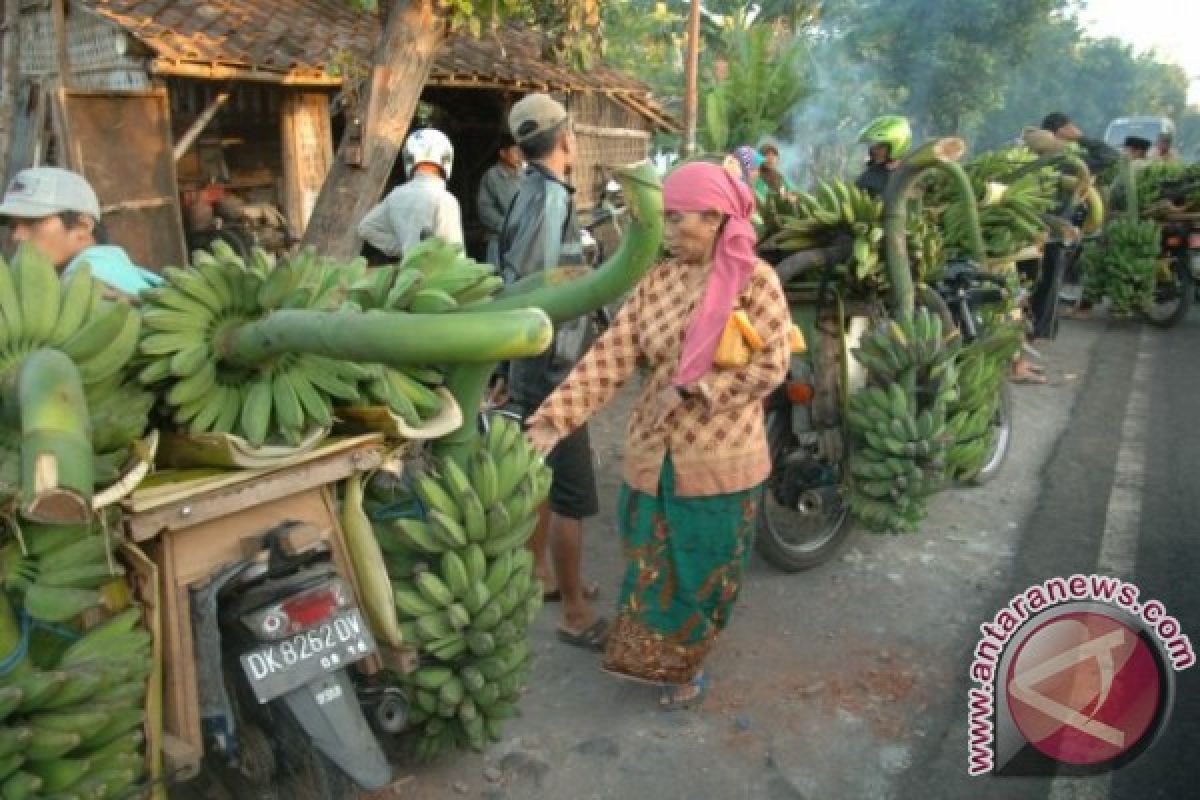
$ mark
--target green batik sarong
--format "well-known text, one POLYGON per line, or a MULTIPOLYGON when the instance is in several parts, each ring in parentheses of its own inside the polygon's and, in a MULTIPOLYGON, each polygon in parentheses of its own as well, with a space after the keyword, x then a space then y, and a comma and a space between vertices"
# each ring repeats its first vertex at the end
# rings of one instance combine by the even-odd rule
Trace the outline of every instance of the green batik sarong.
POLYGON ((677 497, 674 492, 674 472, 669 456, 662 466, 658 496, 651 496, 622 485, 619 496, 618 527, 627 564, 615 619, 608 633, 604 669, 627 677, 660 683, 683 684, 695 677, 718 634, 728 624, 750 554, 761 491, 759 487, 729 494, 704 497, 677 497))

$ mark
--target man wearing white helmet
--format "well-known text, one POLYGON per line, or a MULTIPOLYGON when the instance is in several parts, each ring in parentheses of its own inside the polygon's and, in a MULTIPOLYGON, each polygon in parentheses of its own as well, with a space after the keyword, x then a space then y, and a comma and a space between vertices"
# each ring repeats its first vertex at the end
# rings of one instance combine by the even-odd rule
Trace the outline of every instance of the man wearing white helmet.
POLYGON ((456 198, 446 188, 453 164, 454 151, 450 140, 440 131, 430 128, 413 131, 405 142, 403 156, 408 182, 394 189, 363 218, 358 228, 359 237, 389 257, 402 258, 407 250, 424 239, 438 237, 448 242, 461 245, 463 241, 460 206, 456 198))

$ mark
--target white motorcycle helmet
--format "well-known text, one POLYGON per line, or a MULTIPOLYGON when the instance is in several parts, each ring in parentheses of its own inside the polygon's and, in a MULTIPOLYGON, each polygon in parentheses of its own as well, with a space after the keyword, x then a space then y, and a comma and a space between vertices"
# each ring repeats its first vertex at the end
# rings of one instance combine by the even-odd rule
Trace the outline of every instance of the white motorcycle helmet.
POLYGON ((445 134, 433 128, 415 130, 407 139, 403 149, 403 160, 406 174, 410 179, 417 164, 429 163, 437 166, 441 169, 446 180, 450 179, 454 155, 453 145, 445 134))

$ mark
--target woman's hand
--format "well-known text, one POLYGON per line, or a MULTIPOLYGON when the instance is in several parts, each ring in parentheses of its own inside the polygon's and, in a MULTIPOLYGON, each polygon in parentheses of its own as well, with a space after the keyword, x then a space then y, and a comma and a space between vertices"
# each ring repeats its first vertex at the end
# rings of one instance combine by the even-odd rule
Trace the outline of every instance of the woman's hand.
POLYGON ((554 427, 548 423, 537 423, 526 429, 525 434, 532 448, 544 456, 550 453, 562 437, 554 427))

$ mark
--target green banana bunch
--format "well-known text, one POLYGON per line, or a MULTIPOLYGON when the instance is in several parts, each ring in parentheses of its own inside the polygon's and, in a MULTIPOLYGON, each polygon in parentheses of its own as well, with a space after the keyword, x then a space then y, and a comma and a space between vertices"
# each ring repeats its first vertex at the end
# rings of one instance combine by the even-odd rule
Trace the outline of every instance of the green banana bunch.
POLYGON ((410 250, 400 264, 376 268, 350 286, 349 300, 363 310, 409 311, 415 313, 440 313, 487 302, 503 286, 503 282, 490 265, 480 264, 465 256, 461 247, 436 239, 428 239, 410 250))
POLYGON ((1108 223, 1099 239, 1087 242, 1081 256, 1085 289, 1088 294, 1095 297, 1107 296, 1115 313, 1128 313, 1142 310, 1152 301, 1160 269, 1161 228, 1152 221, 1133 221, 1119 216, 1108 223))
POLYGON ((984 321, 979 338, 961 349, 956 360, 958 396, 949 406, 947 427, 951 437, 946 456, 946 476, 957 481, 967 481, 975 477, 986 463, 994 448, 996 431, 993 422, 999 406, 1001 393, 1013 357, 1019 352, 1024 335, 1021 325, 1000 318, 984 321))
MULTIPOLYGON (((62 280, 51 263, 30 245, 21 244, 10 266, 0 257, 0 379, 11 385, 28 356, 41 348, 55 348, 69 356, 79 369, 92 422, 96 485, 106 485, 116 479, 132 445, 146 430, 153 397, 130 380, 128 366, 135 353, 142 322, 140 313, 124 301, 111 302, 104 299, 104 286, 93 278, 86 263, 62 280)), ((19 480, 19 413, 14 395, 0 396, 0 488, 0 501, 14 494, 19 480)))
POLYGON ((767 217, 767 240, 772 246, 784 251, 796 251, 827 246, 837 236, 849 233, 853 238, 853 252, 849 263, 841 269, 839 275, 855 286, 874 287, 885 279, 882 257, 883 229, 883 203, 857 187, 838 179, 830 181, 820 181, 813 192, 799 192, 791 196, 772 199, 767 217))
POLYGON ((445 457, 433 469, 411 475, 412 495, 424 518, 374 522, 375 531, 391 575, 402 638, 420 647, 423 666, 404 679, 413 704, 411 720, 421 730, 416 746, 419 758, 428 759, 452 747, 482 750, 489 740, 499 740, 501 721, 510 715, 529 674, 528 627, 542 608, 542 586, 534 574, 533 555, 524 546, 536 527, 538 510, 548 493, 551 474, 530 448, 518 425, 507 418, 495 417, 478 450, 461 463, 445 457))
POLYGON ((851 484, 847 502, 854 516, 871 530, 915 531, 924 517, 926 499, 944 486, 947 446, 952 442, 947 411, 958 396, 958 369, 955 362, 959 350, 958 331, 943 332, 941 318, 922 307, 910 320, 884 319, 865 335, 853 355, 868 370, 868 385, 852 394, 847 404, 845 420, 852 448, 850 463, 851 484), (916 387, 913 392, 904 387, 910 382, 916 387))
POLYGON ((865 336, 852 354, 874 378, 887 383, 894 382, 910 369, 928 369, 953 356, 958 339, 958 330, 943 331, 942 318, 923 307, 907 320, 884 319, 865 336))
POLYGON ((199 250, 193 254, 193 269, 169 268, 163 271, 168 284, 143 292, 145 329, 139 348, 146 363, 138 377, 146 386, 156 388, 171 411, 174 423, 194 433, 215 432, 238 434, 255 446, 279 439, 292 444, 302 440, 310 430, 332 425, 334 400, 352 402, 360 399, 359 382, 369 377, 369 370, 357 364, 313 355, 290 353, 252 368, 235 367, 222 361, 214 342, 228 324, 250 320, 277 309, 334 309, 343 302, 345 290, 340 283, 366 268, 361 260, 343 268, 320 259, 310 248, 279 264, 259 248, 253 252, 249 264, 219 239, 210 252, 199 250))
POLYGON ((910 214, 907 232, 907 248, 912 265, 914 282, 932 286, 938 282, 944 274, 946 261, 946 247, 943 235, 932 213, 927 210, 914 210, 910 214))
MULTIPOLYGON (((0 680, 0 797, 125 797, 138 790, 146 772, 144 723, 147 681, 152 662, 150 633, 142 626, 142 611, 135 607, 117 613, 95 627, 80 632, 74 642, 59 632, 33 631, 28 650, 0 680)), ((41 566, 39 581, 67 573, 75 561, 81 544, 98 537, 89 529, 61 530, 29 526, 24 539, 41 566)), ((0 592, 0 653, 10 658, 18 645, 19 625, 6 592, 0 592)), ((27 601, 25 612, 34 615, 27 601)))

